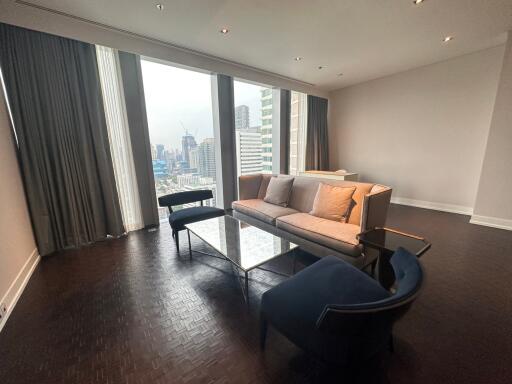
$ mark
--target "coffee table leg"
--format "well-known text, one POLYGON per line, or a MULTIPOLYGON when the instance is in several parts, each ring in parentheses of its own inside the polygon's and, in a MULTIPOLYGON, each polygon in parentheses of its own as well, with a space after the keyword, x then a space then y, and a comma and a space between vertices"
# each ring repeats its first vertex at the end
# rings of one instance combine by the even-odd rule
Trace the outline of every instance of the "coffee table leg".
POLYGON ((192 257, 191 241, 190 239, 190 231, 187 227, 188 242, 189 250, 189 256, 191 260, 192 257))

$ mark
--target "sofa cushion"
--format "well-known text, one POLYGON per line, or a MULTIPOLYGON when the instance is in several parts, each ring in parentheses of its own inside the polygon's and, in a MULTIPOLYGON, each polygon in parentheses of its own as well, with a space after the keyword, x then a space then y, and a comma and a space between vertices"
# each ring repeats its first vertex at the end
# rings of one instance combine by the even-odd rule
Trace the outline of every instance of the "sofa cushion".
POLYGON ((284 230, 303 238, 346 254, 353 256, 360 256, 361 250, 356 235, 361 232, 359 226, 347 223, 343 223, 325 219, 310 215, 306 213, 297 213, 279 217, 275 220, 277 228, 284 230))
POLYGON ((288 206, 288 202, 290 197, 291 189, 294 181, 294 177, 272 177, 267 188, 264 200, 265 202, 286 207, 288 206))
POLYGON ((278 205, 267 203, 260 199, 250 199, 248 200, 242 200, 236 201, 232 203, 232 208, 239 212, 258 219, 270 224, 274 225, 277 217, 284 216, 299 212, 291 208, 283 207, 278 205))
POLYGON ((342 187, 321 183, 319 186, 310 214, 314 216, 340 222, 345 222, 352 203, 352 196, 356 188, 355 186, 351 187, 342 187))
POLYGON ((372 188, 374 184, 356 182, 350 181, 340 180, 324 179, 315 177, 297 176, 294 181, 291 194, 289 201, 289 207, 293 208, 301 212, 308 213, 312 210, 314 200, 320 183, 323 183, 336 186, 347 187, 355 186, 356 190, 352 196, 352 205, 347 222, 351 224, 360 225, 360 221, 362 208, 364 197, 372 188))

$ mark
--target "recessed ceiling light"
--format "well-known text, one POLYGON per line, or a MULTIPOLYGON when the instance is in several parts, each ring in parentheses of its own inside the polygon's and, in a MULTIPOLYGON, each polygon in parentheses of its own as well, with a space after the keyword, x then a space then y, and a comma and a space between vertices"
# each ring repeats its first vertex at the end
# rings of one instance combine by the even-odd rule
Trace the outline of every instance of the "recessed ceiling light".
POLYGON ((455 38, 452 36, 446 36, 443 40, 444 43, 446 43, 453 40, 455 38))
POLYGON ((423 0, 413 0, 413 3, 416 5, 420 4, 425 1, 423 0))
POLYGON ((304 59, 301 57, 295 57, 294 60, 296 61, 300 61, 304 59))
POLYGON ((223 34, 225 34, 229 33, 229 29, 225 28, 222 28, 219 32, 223 34))
POLYGON ((161 11, 164 9, 164 5, 162 4, 156 4, 156 8, 161 11))
POLYGON ((324 66, 319 66, 317 67, 319 71, 320 70, 324 69, 324 66))

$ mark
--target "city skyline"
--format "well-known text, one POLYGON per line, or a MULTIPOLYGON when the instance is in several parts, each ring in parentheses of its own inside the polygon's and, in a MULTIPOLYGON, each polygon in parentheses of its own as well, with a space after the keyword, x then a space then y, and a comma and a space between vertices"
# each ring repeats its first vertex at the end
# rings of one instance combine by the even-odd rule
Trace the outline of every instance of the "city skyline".
MULTIPOLYGON (((211 94, 211 75, 175 67, 143 59, 141 65, 150 138, 151 143, 163 144, 168 148, 181 148, 181 137, 187 132, 193 135, 198 142, 204 139, 213 137, 213 118, 211 94)), ((261 89, 265 88, 241 81, 235 80, 235 106, 246 105, 250 111, 250 127, 261 125, 261 89)))

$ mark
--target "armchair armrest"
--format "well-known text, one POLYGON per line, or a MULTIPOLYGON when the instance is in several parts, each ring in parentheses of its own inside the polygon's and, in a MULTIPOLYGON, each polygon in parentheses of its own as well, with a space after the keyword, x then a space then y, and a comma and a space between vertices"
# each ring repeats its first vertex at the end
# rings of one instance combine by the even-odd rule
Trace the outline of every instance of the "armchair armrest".
POLYGON ((254 174, 252 175, 244 175, 239 177, 239 200, 257 199, 262 179, 262 174, 254 174))

